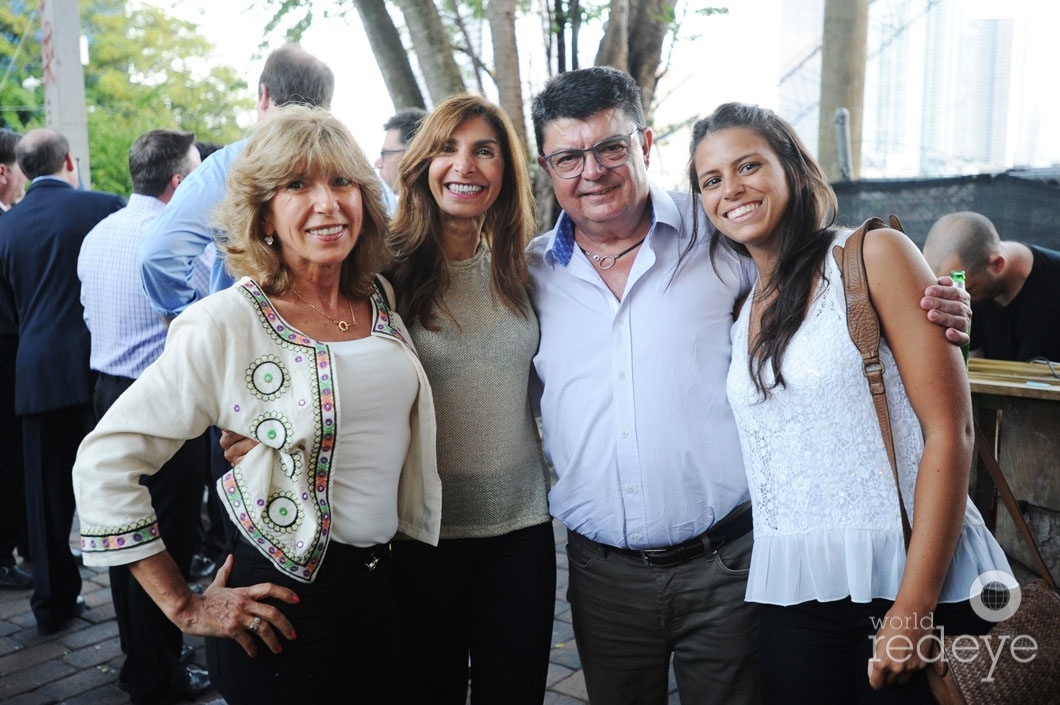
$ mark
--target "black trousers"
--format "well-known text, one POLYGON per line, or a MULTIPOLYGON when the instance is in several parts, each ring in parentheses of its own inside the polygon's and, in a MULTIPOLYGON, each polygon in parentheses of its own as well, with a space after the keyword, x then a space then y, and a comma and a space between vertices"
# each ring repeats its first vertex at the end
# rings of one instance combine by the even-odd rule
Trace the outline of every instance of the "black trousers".
POLYGON ((555 601, 556 577, 555 541, 551 522, 492 537, 442 540, 437 548, 417 541, 394 541, 395 578, 401 614, 406 626, 409 654, 401 660, 410 670, 405 679, 416 686, 415 705, 463 705, 467 700, 470 656, 471 705, 541 705, 545 694, 555 601))
POLYGON ((271 582, 291 589, 301 598, 297 604, 273 602, 292 623, 298 636, 291 641, 281 637, 282 653, 274 655, 259 639, 257 657, 250 658, 236 641, 223 638, 206 638, 206 651, 211 683, 229 705, 292 705, 296 703, 341 703, 345 705, 403 705, 406 701, 399 673, 399 644, 401 628, 393 596, 390 552, 387 547, 361 548, 331 542, 313 583, 298 582, 282 573, 245 540, 237 539, 234 551, 234 566, 227 586, 238 587, 271 582))
MULTIPOLYGON (((763 703, 769 705, 934 705, 924 672, 919 672, 905 685, 873 690, 869 684, 867 673, 868 661, 873 656, 872 639, 877 629, 871 620, 883 618, 893 603, 888 600, 877 599, 867 603, 856 603, 846 599, 827 603, 807 602, 791 606, 760 605, 760 645, 763 703)), ((944 626, 947 636, 986 633, 992 625, 979 618, 966 602, 938 604, 933 617, 934 627, 944 626)))
MULTIPOLYGON (((127 566, 110 567, 111 590, 121 642, 126 658, 120 674, 121 680, 129 685, 129 693, 135 700, 145 700, 165 692, 180 671, 179 657, 183 642, 182 633, 164 614, 138 583, 127 566)), ((201 475, 208 462, 208 441, 205 434, 187 442, 154 476, 142 478, 141 484, 148 488, 159 523, 159 531, 168 551, 186 578, 198 543, 199 510, 202 494, 201 475)), ((133 379, 99 374, 94 391, 94 410, 99 418, 132 383, 133 379)))
POLYGON ((72 469, 79 444, 93 426, 94 418, 90 406, 85 404, 22 416, 27 524, 33 566, 34 590, 31 600, 31 607, 38 626, 47 629, 57 628, 69 617, 82 585, 78 564, 70 550, 69 541, 75 507, 72 485, 72 469))
MULTIPOLYGON (((15 357, 18 341, 16 336, 0 335, 0 446, 8 451, 7 459, 0 462, 0 486, 13 496, 20 497, 24 494, 23 434, 20 420, 14 412, 15 357)), ((24 560, 29 558, 25 505, 21 502, 11 502, 0 514, 0 566, 14 564, 13 552, 17 547, 24 560)))

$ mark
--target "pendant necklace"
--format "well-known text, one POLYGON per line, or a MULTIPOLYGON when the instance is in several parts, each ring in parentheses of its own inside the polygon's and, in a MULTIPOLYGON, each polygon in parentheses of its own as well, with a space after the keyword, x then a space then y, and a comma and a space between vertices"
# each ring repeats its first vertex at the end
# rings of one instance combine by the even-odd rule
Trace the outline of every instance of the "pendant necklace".
POLYGON ((607 270, 615 266, 617 260, 640 246, 646 238, 645 236, 628 248, 614 255, 601 255, 590 252, 579 244, 578 246, 586 257, 595 262, 598 267, 603 270, 607 270))
MULTIPOLYGON (((341 332, 346 332, 349 328, 351 324, 344 320, 338 320, 332 317, 311 303, 300 294, 292 286, 291 290, 296 296, 312 309, 326 318, 338 327, 341 332)), ((357 320, 352 305, 352 300, 347 300, 351 314, 352 324, 356 326, 357 320)))

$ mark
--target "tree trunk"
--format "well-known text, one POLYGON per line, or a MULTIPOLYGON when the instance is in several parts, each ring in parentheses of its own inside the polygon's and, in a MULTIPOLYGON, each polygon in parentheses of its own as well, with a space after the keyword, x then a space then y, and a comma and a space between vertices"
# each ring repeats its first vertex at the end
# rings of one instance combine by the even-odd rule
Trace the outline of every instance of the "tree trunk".
POLYGON ((515 29, 516 0, 490 0, 486 8, 491 34, 494 53, 494 76, 498 91, 500 106, 508 113, 525 154, 530 155, 527 140, 519 60, 515 29))
POLYGON ((568 7, 568 14, 570 19, 571 31, 570 51, 571 61, 571 70, 579 70, 578 48, 579 44, 579 37, 581 22, 581 10, 579 0, 570 0, 568 7))
POLYGON ((630 0, 630 26, 635 27, 636 31, 629 34, 628 70, 636 80, 641 89, 646 118, 650 121, 654 108, 653 104, 655 89, 660 75, 659 70, 663 44, 673 16, 676 0, 630 0))
POLYGON ((568 17, 564 5, 564 0, 554 0, 554 6, 553 10, 554 20, 552 34, 555 38, 556 50, 556 73, 564 73, 567 69, 566 34, 566 30, 568 22, 568 17))
POLYGON ((418 86, 398 31, 394 24, 383 0, 353 0, 395 109, 414 107, 426 108, 423 96, 418 86))
POLYGON ((629 40, 630 0, 611 0, 609 14, 604 33, 596 56, 595 65, 600 66, 609 66, 628 71, 629 40))
POLYGON ((397 0, 409 30, 412 43, 433 104, 437 104, 451 95, 465 91, 465 85, 459 68, 454 58, 449 38, 437 8, 432 0, 397 0))
POLYGON ((841 177, 835 116, 838 107, 848 108, 851 145, 851 179, 859 179, 867 41, 869 0, 826 0, 821 61, 822 65, 818 149, 818 160, 829 181, 839 181, 841 177))

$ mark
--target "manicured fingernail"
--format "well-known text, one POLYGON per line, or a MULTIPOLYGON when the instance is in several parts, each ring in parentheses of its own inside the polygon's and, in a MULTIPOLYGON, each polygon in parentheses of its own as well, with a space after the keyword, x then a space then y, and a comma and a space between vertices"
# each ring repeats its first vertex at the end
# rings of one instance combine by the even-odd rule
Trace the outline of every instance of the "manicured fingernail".
POLYGON ((297 638, 297 635, 295 631, 293 630, 290 632, 289 639, 293 639, 292 640, 297 638))

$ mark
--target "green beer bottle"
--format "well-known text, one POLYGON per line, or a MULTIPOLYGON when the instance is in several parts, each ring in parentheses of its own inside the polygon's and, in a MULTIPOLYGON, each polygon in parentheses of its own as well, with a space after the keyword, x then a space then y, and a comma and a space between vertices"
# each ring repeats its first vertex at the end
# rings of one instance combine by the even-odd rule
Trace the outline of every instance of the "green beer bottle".
MULTIPOLYGON (((950 274, 954 286, 960 289, 965 289, 965 270, 952 270, 950 274)), ((969 343, 965 343, 960 346, 965 363, 967 364, 969 356, 969 343)), ((970 335, 970 323, 969 328, 966 332, 970 335)))

